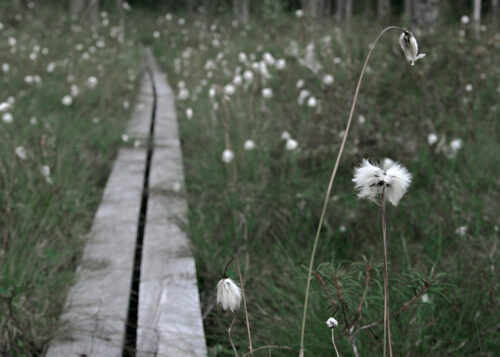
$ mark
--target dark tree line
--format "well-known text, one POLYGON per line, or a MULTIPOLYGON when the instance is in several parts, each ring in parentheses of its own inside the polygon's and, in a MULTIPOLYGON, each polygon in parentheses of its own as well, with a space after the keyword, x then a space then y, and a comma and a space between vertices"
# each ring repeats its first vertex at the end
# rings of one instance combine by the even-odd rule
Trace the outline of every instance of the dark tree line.
MULTIPOLYGON (((170 11, 181 11, 193 14, 201 9, 206 12, 216 14, 221 11, 232 12, 235 18, 242 22, 248 22, 251 16, 260 15, 262 11, 291 12, 302 9, 306 15, 314 19, 323 19, 332 17, 349 25, 353 16, 362 17, 368 19, 376 18, 380 20, 396 16, 404 18, 406 22, 410 22, 419 25, 430 25, 442 18, 444 22, 450 18, 455 20, 463 15, 468 15, 472 20, 478 32, 482 20, 489 18, 496 24, 500 15, 499 0, 127 0, 132 7, 161 7, 170 11)), ((76 18, 89 20, 92 24, 97 25, 99 21, 99 9, 113 10, 114 9, 123 14, 123 0, 65 0, 71 15, 76 18)), ((13 7, 22 8, 28 0, 12 0, 13 7)))

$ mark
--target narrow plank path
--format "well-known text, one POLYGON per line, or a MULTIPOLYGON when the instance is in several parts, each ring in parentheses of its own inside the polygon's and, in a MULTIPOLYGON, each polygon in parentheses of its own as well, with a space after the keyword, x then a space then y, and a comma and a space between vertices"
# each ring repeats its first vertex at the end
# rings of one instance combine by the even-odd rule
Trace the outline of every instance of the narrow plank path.
POLYGON ((184 195, 184 175, 173 93, 164 74, 160 71, 150 51, 146 51, 149 74, 144 76, 137 104, 127 131, 132 140, 140 140, 141 146, 120 149, 104 191, 102 201, 97 211, 78 271, 78 279, 69 294, 61 322, 65 332, 51 343, 46 355, 50 357, 93 356, 207 356, 196 277, 195 263, 190 250, 189 240, 183 229, 187 207, 184 195))

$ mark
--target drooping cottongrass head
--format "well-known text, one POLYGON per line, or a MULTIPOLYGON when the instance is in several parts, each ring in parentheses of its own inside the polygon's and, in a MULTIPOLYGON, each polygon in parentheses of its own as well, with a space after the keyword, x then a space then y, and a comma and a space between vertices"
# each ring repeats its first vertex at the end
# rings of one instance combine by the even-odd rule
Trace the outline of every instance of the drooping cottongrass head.
POLYGON ((358 197, 367 199, 372 201, 377 202, 385 188, 385 198, 396 207, 402 197, 406 192, 411 182, 412 177, 405 167, 397 163, 385 167, 384 169, 371 163, 365 159, 360 166, 356 168, 353 180, 355 184, 355 188, 358 192, 358 197))
POLYGON ((338 322, 335 318, 331 317, 326 321, 326 324, 329 328, 333 329, 337 327, 338 326, 338 322))
POLYGON ((408 32, 403 32, 400 37, 399 42, 405 56, 408 61, 413 66, 415 61, 424 57, 425 57, 425 54, 418 54, 418 45, 416 40, 412 33, 408 32))
POLYGON ((230 310, 233 312, 238 309, 241 303, 242 297, 240 288, 229 278, 222 278, 217 285, 217 304, 221 304, 224 311, 230 310))

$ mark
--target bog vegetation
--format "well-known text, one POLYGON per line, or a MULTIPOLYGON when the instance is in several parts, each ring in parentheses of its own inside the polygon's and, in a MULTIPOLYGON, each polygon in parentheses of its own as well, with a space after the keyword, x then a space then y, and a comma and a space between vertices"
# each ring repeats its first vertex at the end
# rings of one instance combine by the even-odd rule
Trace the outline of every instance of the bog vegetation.
MULTIPOLYGON (((152 46, 175 91, 182 139, 189 209, 188 231, 195 251, 205 330, 210 357, 244 355, 250 351, 244 311, 224 312, 216 303, 216 287, 230 258, 238 253, 254 349, 269 344, 288 348, 271 350, 272 355, 298 355, 303 306, 310 255, 332 167, 340 147, 359 74, 372 42, 388 20, 374 21, 355 11, 349 27, 344 22, 313 18, 291 1, 287 13, 270 5, 244 23, 236 20, 225 6, 189 12, 141 8, 132 2, 123 39, 117 13, 99 13, 99 30, 91 30, 63 16, 47 25, 54 9, 25 7, 21 15, 12 10, 2 12, 0 39, 2 133, 1 158, 2 255, 0 259, 0 352, 16 356, 41 354, 52 334, 82 246, 117 146, 128 138, 121 138, 139 76, 140 42, 152 46), (231 323, 232 346, 227 332, 231 323)), ((468 16, 448 7, 449 15, 431 26, 414 26, 398 17, 391 20, 413 32, 425 57, 411 66, 399 48, 399 34, 389 33, 380 40, 366 69, 353 122, 328 204, 313 268, 305 333, 305 355, 334 355, 331 331, 325 323, 332 316, 338 321, 334 339, 341 356, 383 354, 384 281, 380 213, 375 206, 357 199, 352 180, 355 168, 365 157, 379 163, 401 162, 412 175, 412 183, 397 208, 387 206, 387 226, 392 347, 394 355, 429 356, 457 355, 494 356, 500 351, 498 316, 498 229, 500 157, 498 115, 500 36, 489 22, 477 35, 468 16)), ((237 266, 230 264, 226 275, 238 283, 237 266)), ((254 355, 269 355, 265 349, 254 355)))

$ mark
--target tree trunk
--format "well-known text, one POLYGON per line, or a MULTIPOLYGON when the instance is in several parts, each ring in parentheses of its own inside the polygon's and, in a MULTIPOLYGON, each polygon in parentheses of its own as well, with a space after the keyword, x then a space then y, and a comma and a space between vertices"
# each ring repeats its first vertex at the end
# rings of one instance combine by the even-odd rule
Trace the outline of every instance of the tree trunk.
POLYGON ((492 0, 491 5, 491 10, 492 22, 495 27, 496 27, 498 19, 499 13, 499 0, 492 0))
POLYGON ((70 4, 70 13, 72 17, 77 17, 81 15, 85 8, 85 0, 72 0, 70 4))
POLYGON ((98 26, 100 21, 99 14, 99 0, 89 0, 88 9, 89 13, 89 17, 91 24, 94 28, 98 26))
POLYGON ((188 14, 192 15, 195 10, 196 4, 196 0, 187 0, 187 8, 188 14))
POLYGON ((473 17, 472 15, 473 20, 473 24, 474 32, 476 37, 479 37, 480 33, 481 21, 481 0, 473 0, 473 17))
POLYGON ((390 14, 390 0, 378 0, 377 3, 377 17, 380 19, 384 18, 390 14))
POLYGON ((345 18, 346 26, 349 30, 351 24, 352 16, 353 0, 346 0, 345 5, 345 18))
POLYGON ((248 23, 249 19, 249 0, 233 0, 233 13, 235 17, 239 21, 243 23, 248 23))
POLYGON ((404 18, 407 23, 410 24, 412 20, 412 0, 404 0, 404 18))
POLYGON ((439 0, 413 0, 413 10, 412 12, 414 21, 419 25, 433 25, 437 19, 439 14, 439 0))
POLYGON ((335 14, 336 20, 340 22, 341 21, 344 19, 345 9, 345 0, 336 0, 335 3, 335 14))
POLYGON ((328 0, 301 0, 301 6, 304 12, 310 16, 314 18, 317 18, 322 17, 325 11, 326 5, 326 1, 328 0))

